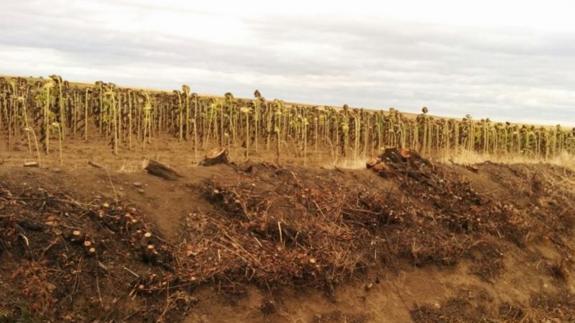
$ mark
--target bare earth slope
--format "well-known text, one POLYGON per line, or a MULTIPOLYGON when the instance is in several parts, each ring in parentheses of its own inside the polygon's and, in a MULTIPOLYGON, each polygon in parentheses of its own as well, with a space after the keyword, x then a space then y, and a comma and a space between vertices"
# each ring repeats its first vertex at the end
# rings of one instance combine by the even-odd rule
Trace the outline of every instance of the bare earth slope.
POLYGON ((139 171, 127 173, 95 168, 51 169, 0 168, 0 321, 61 321, 272 322, 459 322, 481 321, 538 322, 545 320, 575 321, 575 288, 573 274, 575 207, 575 176, 571 170, 544 164, 503 164, 485 163, 472 166, 433 164, 415 154, 389 150, 372 169, 354 170, 284 167, 263 163, 201 167, 176 167, 183 177, 170 182, 139 171))

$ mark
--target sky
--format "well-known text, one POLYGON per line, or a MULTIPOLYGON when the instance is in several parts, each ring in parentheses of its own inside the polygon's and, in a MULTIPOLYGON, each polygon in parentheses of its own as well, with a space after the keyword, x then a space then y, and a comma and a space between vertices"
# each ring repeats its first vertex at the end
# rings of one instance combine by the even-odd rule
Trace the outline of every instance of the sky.
POLYGON ((280 98, 286 101, 383 109, 393 107, 406 112, 417 112, 426 105, 434 115, 460 117, 470 113, 476 119, 488 117, 494 120, 575 126, 575 2, 555 0, 542 1, 488 0, 471 2, 458 0, 346 1, 268 1, 97 0, 0 0, 0 74, 27 76, 45 76, 56 73, 69 80, 91 82, 102 80, 122 85, 172 90, 188 84, 194 92, 205 94, 222 94, 229 91, 238 97, 251 97, 256 88, 268 99, 280 98))

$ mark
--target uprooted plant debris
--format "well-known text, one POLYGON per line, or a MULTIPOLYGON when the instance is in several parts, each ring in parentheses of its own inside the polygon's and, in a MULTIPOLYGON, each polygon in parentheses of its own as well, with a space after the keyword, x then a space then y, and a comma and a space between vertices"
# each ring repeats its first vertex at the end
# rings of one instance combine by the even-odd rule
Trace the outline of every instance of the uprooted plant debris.
MULTIPOLYGON (((283 286, 320 289, 332 294, 336 286, 377 266, 393 270, 401 266, 452 266, 462 261, 470 262, 470 271, 486 282, 493 282, 505 269, 503 255, 512 248, 522 248, 531 243, 548 241, 566 256, 560 263, 552 264, 541 270, 559 281, 566 278, 573 266, 569 244, 565 239, 574 231, 573 197, 570 193, 555 191, 554 180, 521 174, 529 182, 517 186, 529 187, 531 205, 508 200, 493 200, 489 194, 477 192, 462 176, 447 166, 433 163, 412 151, 389 149, 367 166, 382 178, 370 177, 382 185, 372 186, 353 180, 353 174, 262 164, 232 165, 236 176, 216 176, 195 187, 213 207, 212 211, 188 210, 183 218, 179 239, 168 241, 138 209, 126 203, 108 203, 98 200, 88 203, 77 201, 65 193, 18 187, 0 182, 0 273, 0 282, 8 287, 0 291, 0 310, 4 309, 13 317, 31 316, 58 321, 83 321, 89 318, 104 321, 179 321, 199 300, 193 296, 194 287, 208 284, 233 299, 245 295, 244 284, 251 283, 268 290, 283 286)), ((413 319, 449 315, 422 304, 412 312, 413 319)), ((569 308, 562 303, 556 306, 549 295, 533 301, 542 311, 569 308)), ((510 304, 509 315, 524 316, 525 305, 510 304)), ((461 297, 443 307, 447 310, 468 306, 461 297)), ((470 315, 483 313, 481 308, 472 307, 470 315)), ((490 165, 479 165, 477 174, 490 165)))
POLYGON ((571 205, 554 204, 550 209, 519 210, 515 204, 495 202, 473 190, 470 184, 442 168, 435 166, 415 153, 389 149, 381 157, 378 165, 371 167, 380 175, 391 180, 396 185, 385 191, 373 191, 347 185, 333 177, 316 177, 305 172, 268 166, 249 166, 234 179, 218 178, 208 181, 203 188, 207 198, 220 209, 214 214, 192 213, 187 221, 194 224, 184 231, 191 236, 187 241, 190 252, 196 259, 224 258, 214 274, 236 275, 264 285, 286 282, 330 289, 334 286, 375 263, 393 264, 402 259, 416 266, 429 264, 452 265, 465 258, 473 262, 473 272, 488 282, 496 277, 503 268, 502 257, 509 244, 521 247, 530 241, 550 239, 560 248, 568 248, 557 231, 566 230, 571 231, 573 226, 565 216, 571 205), (539 215, 553 213, 544 219, 539 215))
POLYGON ((188 307, 192 306, 195 300, 178 286, 177 263, 170 244, 165 241, 153 226, 144 219, 137 209, 116 204, 83 204, 64 194, 52 193, 41 189, 35 190, 14 191, 0 183, 0 256, 2 260, 0 282, 3 287, 0 291, 0 308, 4 310, 4 318, 11 319, 31 317, 43 320, 76 322, 81 321, 171 321, 182 317, 188 307))

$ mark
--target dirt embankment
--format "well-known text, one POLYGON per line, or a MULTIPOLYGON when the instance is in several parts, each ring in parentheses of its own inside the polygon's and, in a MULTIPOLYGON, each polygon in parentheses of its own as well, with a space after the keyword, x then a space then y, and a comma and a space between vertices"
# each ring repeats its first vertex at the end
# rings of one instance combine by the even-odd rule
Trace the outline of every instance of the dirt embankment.
POLYGON ((434 322, 575 320, 575 288, 573 276, 573 228, 575 224, 575 176, 571 170, 542 164, 510 165, 487 163, 470 166, 433 164, 412 152, 390 150, 370 165, 370 170, 354 170, 284 167, 263 163, 177 169, 183 177, 170 182, 141 172, 118 173, 101 169, 50 170, 8 167, 0 170, 0 321, 18 319, 68 321, 307 322, 434 322))

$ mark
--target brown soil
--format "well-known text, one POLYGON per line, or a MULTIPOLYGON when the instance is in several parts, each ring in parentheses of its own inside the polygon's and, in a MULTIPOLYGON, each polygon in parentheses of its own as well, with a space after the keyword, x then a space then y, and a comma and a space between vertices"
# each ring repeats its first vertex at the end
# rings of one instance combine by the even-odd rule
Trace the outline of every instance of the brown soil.
POLYGON ((502 164, 486 163, 470 166, 433 163, 412 152, 389 150, 371 165, 372 169, 349 169, 290 166, 248 161, 230 165, 196 166, 189 156, 172 154, 168 149, 159 156, 129 155, 115 159, 98 159, 97 149, 92 155, 65 156, 65 164, 44 161, 41 168, 23 168, 16 153, 2 158, 7 161, 0 169, 0 321, 62 321, 269 322, 451 322, 490 321, 530 322, 575 320, 575 288, 573 274, 573 230, 575 223, 575 175, 569 169, 543 164, 502 164), (140 157, 154 157, 177 171, 182 177, 168 181, 142 171, 140 157), (87 159, 99 161, 105 168, 89 167, 87 159))

